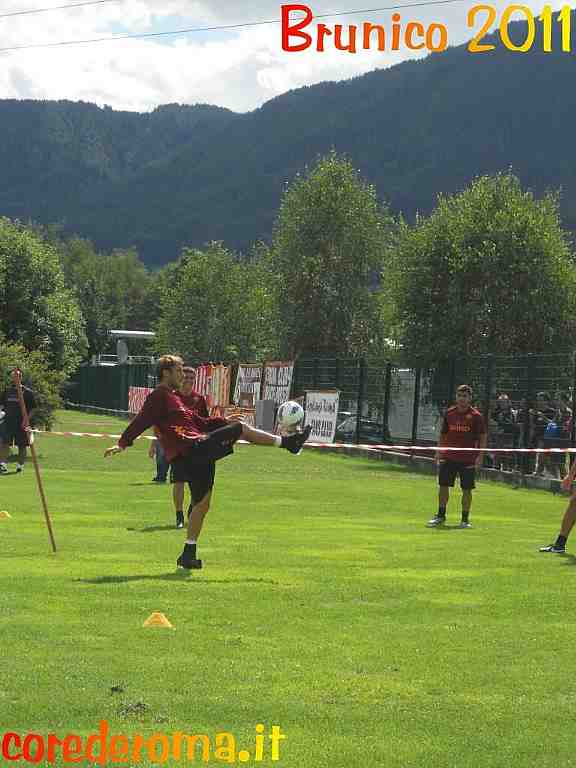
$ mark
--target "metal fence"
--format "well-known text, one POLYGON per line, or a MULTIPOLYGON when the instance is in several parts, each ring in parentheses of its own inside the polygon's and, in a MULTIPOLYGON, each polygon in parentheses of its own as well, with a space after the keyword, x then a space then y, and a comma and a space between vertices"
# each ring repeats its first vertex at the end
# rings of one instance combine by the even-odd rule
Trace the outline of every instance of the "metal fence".
MULTIPOLYGON (((504 447, 492 418, 498 394, 503 392, 509 395, 513 409, 517 411, 518 437, 513 447, 537 447, 533 425, 533 411, 542 405, 537 399, 537 393, 546 393, 554 409, 564 402, 573 414, 576 410, 576 352, 539 355, 490 355, 444 360, 431 367, 403 367, 386 360, 373 358, 301 357, 295 362, 291 396, 296 397, 311 389, 335 388, 340 391, 339 440, 361 444, 389 443, 419 445, 435 444, 444 410, 453 400, 456 387, 464 382, 474 389, 474 403, 486 417, 491 445, 504 447)), ((118 411, 127 411, 129 386, 152 387, 156 385, 155 368, 150 362, 124 365, 83 366, 71 383, 66 399, 77 404, 118 411)), ((576 447, 576 426, 572 418, 566 433, 552 447, 576 447)), ((533 465, 525 458, 520 469, 531 472, 533 465)))
MULTIPOLYGON (((432 367, 402 367, 385 360, 365 358, 300 358, 295 365, 293 396, 302 395, 306 389, 334 387, 340 390, 341 425, 347 423, 348 430, 337 430, 337 439, 346 436, 348 442, 435 445, 444 410, 453 402, 456 386, 466 383, 474 389, 474 403, 486 418, 490 447, 574 447, 576 442, 574 418, 568 419, 561 437, 544 439, 535 425, 535 412, 544 406, 537 394, 545 392, 549 409, 557 410, 564 406, 566 413, 576 412, 576 352, 554 354, 510 356, 490 355, 445 360, 432 367), (515 435, 507 441, 493 418, 497 396, 502 393, 508 394, 516 415, 515 435)), ((535 470, 534 458, 525 455, 515 463, 515 468, 527 472, 535 470)), ((487 465, 497 459, 487 455, 487 465)))
POLYGON ((83 365, 69 383, 66 392, 66 399, 70 402, 82 406, 117 411, 128 412, 128 392, 130 387, 154 387, 157 382, 155 371, 155 366, 151 363, 137 363, 118 365, 83 365))

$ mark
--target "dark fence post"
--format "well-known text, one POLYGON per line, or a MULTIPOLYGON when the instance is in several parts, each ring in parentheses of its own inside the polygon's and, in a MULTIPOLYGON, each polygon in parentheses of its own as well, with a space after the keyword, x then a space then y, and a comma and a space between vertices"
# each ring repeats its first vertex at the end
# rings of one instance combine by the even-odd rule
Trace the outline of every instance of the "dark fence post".
POLYGON ((383 435, 382 433, 383 442, 386 443, 390 440, 389 428, 388 424, 389 420, 389 415, 391 396, 392 365, 389 361, 386 365, 385 381, 384 388, 383 415, 383 435))
POLYGON ((127 363, 124 363, 117 366, 119 373, 118 390, 117 394, 118 398, 115 406, 115 410, 127 410, 128 404, 128 371, 129 367, 127 363))
POLYGON ((412 430, 412 445, 416 444, 418 437, 418 423, 420 399, 421 380, 422 368, 416 369, 413 407, 412 430))
MULTIPOLYGON (((576 352, 573 352, 572 356, 573 360, 572 383, 572 419, 571 423, 570 446, 572 448, 576 447, 576 352)), ((575 454, 570 454, 570 467, 575 459, 575 454)))
POLYGON ((360 444, 361 423, 363 400, 366 376, 366 363, 364 358, 360 358, 358 372, 359 370, 358 387, 357 410, 356 437, 356 444, 360 444))
MULTIPOLYGON (((527 383, 526 402, 524 412, 523 447, 528 449, 530 441, 530 426, 531 418, 530 411, 533 394, 534 380, 534 362, 532 354, 527 354, 527 383)), ((528 454, 524 452, 521 464, 523 474, 528 474, 530 466, 530 458, 528 454)))
POLYGON ((86 374, 87 366, 82 366, 79 371, 79 382, 77 402, 80 404, 84 404, 86 402, 87 398, 86 392, 87 388, 87 376, 86 374))
MULTIPOLYGON (((291 382, 290 390, 288 398, 290 400, 297 396, 299 391, 297 387, 298 369, 297 359, 294 359, 293 364, 293 370, 291 382)), ((233 376, 233 369, 232 374, 233 376)))
MULTIPOLYGON (((490 435, 489 431, 490 427, 490 406, 493 374, 494 362, 493 355, 487 355, 487 365, 484 391, 483 414, 485 421, 485 426, 487 433, 487 445, 490 441, 490 435)), ((486 465, 487 454, 485 453, 482 458, 483 458, 482 464, 486 465)), ((497 454, 496 460, 497 466, 499 463, 497 454)))
POLYGON ((485 418, 488 418, 490 408, 491 394, 493 376, 494 360, 492 355, 487 355, 487 364, 485 381, 484 392, 484 400, 483 405, 485 418))
POLYGON ((452 401, 456 387, 456 370, 457 364, 456 357, 452 356, 450 363, 450 370, 449 387, 446 400, 446 405, 449 406, 452 401))

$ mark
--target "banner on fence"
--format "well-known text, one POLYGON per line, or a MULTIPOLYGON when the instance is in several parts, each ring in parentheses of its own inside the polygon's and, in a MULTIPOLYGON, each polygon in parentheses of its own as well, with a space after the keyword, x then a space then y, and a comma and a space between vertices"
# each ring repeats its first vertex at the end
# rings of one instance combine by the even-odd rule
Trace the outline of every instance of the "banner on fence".
POLYGON ((294 362, 266 362, 264 370, 261 399, 266 400, 273 400, 278 405, 289 400, 290 396, 294 366, 294 362))
POLYGON ((250 398, 252 405, 260 398, 260 393, 263 369, 261 365, 239 364, 233 401, 235 405, 239 405, 250 398))
POLYGON ((205 397, 209 408, 226 407, 230 402, 230 394, 231 368, 223 365, 204 364, 196 367, 195 390, 205 397))
POLYGON ((231 368, 230 366, 219 365, 215 367, 212 379, 212 388, 213 406, 228 406, 230 402, 231 368))
POLYGON ((147 397, 153 390, 152 388, 138 387, 130 386, 128 394, 128 412, 133 415, 137 414, 142 408, 147 397))
POLYGON ((306 391, 305 404, 305 425, 312 425, 312 431, 309 439, 311 442, 332 443, 334 442, 337 423, 340 391, 336 390, 316 390, 314 391, 306 391))

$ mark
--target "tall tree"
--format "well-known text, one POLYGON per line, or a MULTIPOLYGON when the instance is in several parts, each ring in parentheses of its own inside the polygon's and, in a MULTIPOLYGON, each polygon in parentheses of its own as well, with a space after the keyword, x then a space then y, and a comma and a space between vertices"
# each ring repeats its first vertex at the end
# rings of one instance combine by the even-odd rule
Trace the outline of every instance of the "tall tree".
POLYGON ((65 372, 72 372, 86 353, 86 341, 83 318, 74 293, 66 285, 56 249, 31 229, 3 218, 0 222, 0 332, 8 342, 18 343, 29 350, 38 350, 44 353, 51 366, 65 372))
POLYGON ((284 194, 275 228, 270 266, 278 300, 282 352, 294 356, 303 351, 310 352, 355 353, 367 351, 374 340, 382 337, 382 330, 377 299, 370 286, 375 274, 385 268, 387 249, 393 230, 393 220, 386 207, 380 205, 373 187, 362 180, 349 161, 331 152, 302 176, 297 177, 284 194))
POLYGON ((462 194, 439 198, 437 208, 430 217, 419 219, 414 227, 403 227, 396 257, 395 301, 401 342, 409 354, 424 359, 436 359, 456 354, 491 353, 545 352, 570 345, 575 326, 576 292, 576 269, 568 238, 560 224, 557 196, 549 194, 539 201, 521 187, 519 180, 510 173, 476 179, 462 194))
POLYGON ((228 362, 242 358, 253 359, 261 353, 257 346, 262 338, 261 324, 266 321, 269 300, 266 290, 258 276, 254 265, 244 264, 219 243, 211 243, 205 251, 185 249, 179 262, 167 266, 161 273, 161 302, 156 344, 158 350, 176 350, 190 359, 200 361, 228 362))
MULTIPOLYGON (((154 279, 133 249, 115 251, 110 254, 98 253, 90 241, 77 237, 66 240, 58 239, 56 241, 68 285, 75 291, 86 321, 86 329, 90 355, 106 352, 111 343, 108 332, 112 327, 133 330, 150 330, 157 320, 154 279)), ((130 349, 136 349, 133 342, 130 349)))

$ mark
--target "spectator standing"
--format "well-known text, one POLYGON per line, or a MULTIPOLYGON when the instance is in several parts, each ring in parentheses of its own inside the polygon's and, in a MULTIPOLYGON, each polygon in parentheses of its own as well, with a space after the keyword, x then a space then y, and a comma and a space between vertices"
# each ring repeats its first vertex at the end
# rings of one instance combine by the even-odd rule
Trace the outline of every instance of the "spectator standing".
MULTIPOLYGON (((501 393, 498 398, 496 406, 493 411, 492 418, 495 424, 494 437, 494 448, 519 448, 519 443, 521 426, 518 421, 518 411, 513 408, 508 394, 501 393)), ((500 470, 513 471, 516 467, 516 455, 508 453, 496 453, 494 461, 494 466, 500 470)))
MULTIPOLYGON (((538 392, 536 402, 536 407, 531 409, 531 413, 533 426, 531 448, 545 448, 545 440, 546 430, 549 424, 555 421, 556 411, 551 402, 550 394, 543 392, 538 392)), ((534 475, 543 475, 549 464, 544 454, 538 453, 536 456, 534 475)), ((551 438, 551 432, 549 434, 551 438)))
MULTIPOLYGON (((24 425, 15 377, 13 372, 13 383, 7 387, 0 397, 0 405, 5 413, 2 429, 0 433, 0 474, 6 474, 8 470, 6 463, 10 453, 10 448, 14 443, 18 449, 18 462, 16 468, 17 474, 23 471, 27 455, 27 448, 29 444, 29 436, 24 425)), ((32 423, 33 413, 37 406, 35 393, 26 386, 22 386, 22 392, 30 423, 32 423)))

